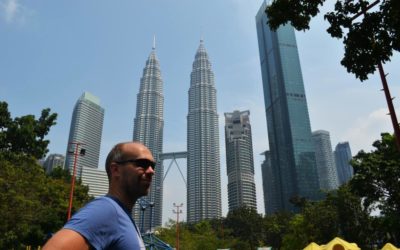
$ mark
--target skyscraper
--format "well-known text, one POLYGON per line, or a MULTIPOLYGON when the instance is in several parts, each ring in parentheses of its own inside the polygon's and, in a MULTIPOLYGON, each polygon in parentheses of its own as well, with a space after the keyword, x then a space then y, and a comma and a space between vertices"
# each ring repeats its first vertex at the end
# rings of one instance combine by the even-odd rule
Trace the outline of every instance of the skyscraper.
POLYGON ((244 205, 257 210, 256 191, 254 177, 254 168, 253 151, 251 127, 249 119, 250 111, 244 111, 240 112, 236 110, 232 113, 225 113, 225 133, 226 155, 228 182, 228 196, 229 212, 244 205))
POLYGON ((50 154, 46 159, 43 165, 45 169, 46 173, 51 173, 54 168, 59 167, 64 168, 65 159, 64 155, 58 154, 50 154))
POLYGON ((221 197, 219 143, 218 118, 216 103, 216 91, 214 81, 214 76, 208 56, 204 46, 203 40, 201 40, 192 66, 191 79, 189 91, 189 110, 187 118, 187 124, 188 128, 187 135, 187 222, 196 222, 204 219, 213 218, 217 218, 221 216, 221 197))
POLYGON ((352 155, 349 143, 347 142, 341 142, 343 143, 338 143, 335 148, 334 154, 335 156, 335 162, 337 170, 339 182, 339 186, 345 183, 352 178, 354 173, 353 168, 350 164, 350 160, 352 159, 352 155))
POLYGON ((261 166, 262 174, 263 188, 264 200, 265 214, 270 215, 274 213, 280 209, 280 191, 279 193, 280 188, 278 184, 279 170, 275 164, 275 166, 271 165, 271 156, 270 151, 266 151, 261 154, 266 157, 261 166))
POLYGON ((316 161, 319 180, 320 188, 324 190, 330 190, 338 188, 338 177, 334 159, 332 149, 331 143, 330 136, 329 132, 324 130, 317 130, 312 133, 313 138, 315 147, 316 155, 316 161))
POLYGON ((290 25, 281 26, 277 31, 272 31, 267 24, 268 17, 265 12, 266 5, 264 1, 256 16, 256 22, 265 104, 271 159, 271 165, 277 167, 277 189, 279 193, 279 210, 296 210, 289 200, 294 197, 305 197, 311 199, 319 199, 319 186, 315 158, 314 146, 312 141, 311 130, 306 98, 294 30, 290 25))
POLYGON ((135 205, 134 216, 140 228, 143 228, 145 232, 152 227, 162 226, 162 210, 163 186, 162 182, 163 176, 163 168, 160 162, 159 154, 162 154, 163 144, 163 128, 164 124, 163 115, 164 102, 163 91, 163 82, 161 77, 160 66, 155 51, 154 43, 152 50, 146 62, 140 82, 140 88, 137 97, 136 114, 134 121, 133 140, 141 142, 149 148, 153 155, 157 163, 157 170, 153 179, 149 195, 145 197, 141 198, 149 202, 154 202, 154 207, 150 207, 146 202, 147 207, 143 213, 140 209, 139 203, 135 205))
POLYGON ((84 92, 82 96, 78 100, 74 108, 72 118, 66 156, 65 168, 73 172, 75 146, 76 147, 78 142, 80 145, 79 149, 85 149, 85 155, 77 157, 76 168, 77 177, 80 178, 82 170, 82 167, 98 168, 99 157, 104 117, 104 110, 100 105, 100 99, 88 92, 84 92))

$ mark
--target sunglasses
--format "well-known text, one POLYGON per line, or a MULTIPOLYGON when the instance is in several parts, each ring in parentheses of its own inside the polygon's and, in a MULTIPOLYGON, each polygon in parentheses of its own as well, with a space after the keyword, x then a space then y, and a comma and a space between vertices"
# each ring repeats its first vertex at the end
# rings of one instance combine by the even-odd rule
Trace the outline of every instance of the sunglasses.
POLYGON ((155 169, 156 163, 150 160, 146 159, 131 159, 127 160, 121 161, 116 161, 117 164, 122 164, 131 163, 138 167, 140 167, 146 170, 150 167, 152 167, 153 171, 155 169))

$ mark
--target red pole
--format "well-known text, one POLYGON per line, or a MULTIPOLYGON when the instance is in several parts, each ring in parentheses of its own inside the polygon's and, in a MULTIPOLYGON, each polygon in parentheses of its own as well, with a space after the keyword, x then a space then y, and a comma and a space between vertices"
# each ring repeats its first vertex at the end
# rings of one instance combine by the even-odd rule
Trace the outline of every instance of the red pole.
POLYGON ((69 200, 69 204, 68 211, 67 220, 70 220, 71 216, 72 205, 75 182, 76 170, 76 165, 78 153, 78 151, 80 143, 73 143, 73 142, 69 144, 74 144, 75 146, 74 156, 73 173, 71 183, 71 187, 69 200))
POLYGON ((174 209, 173 212, 177 214, 176 231, 176 250, 179 250, 179 214, 182 213, 182 210, 180 210, 180 207, 184 206, 183 205, 183 203, 179 204, 181 205, 175 205, 177 204, 173 203, 174 207, 176 207, 176 212, 174 209))
POLYGON ((177 240, 176 247, 177 245, 177 250, 179 250, 179 211, 177 214, 177 240))
POLYGON ((389 111, 389 115, 390 114, 393 127, 397 146, 400 151, 400 130, 395 111, 392 100, 394 99, 391 96, 384 72, 383 67, 381 62, 378 62, 378 67, 383 87, 383 91, 384 91, 389 111))

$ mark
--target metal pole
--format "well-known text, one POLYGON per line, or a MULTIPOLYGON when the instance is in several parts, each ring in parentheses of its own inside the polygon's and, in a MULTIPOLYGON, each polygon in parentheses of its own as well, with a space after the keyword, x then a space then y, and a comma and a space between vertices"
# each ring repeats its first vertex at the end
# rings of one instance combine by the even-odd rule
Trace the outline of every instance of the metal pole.
POLYGON ((78 151, 80 143, 69 143, 71 144, 75 144, 74 159, 73 169, 73 173, 71 183, 71 187, 69 200, 69 204, 68 211, 67 220, 70 220, 71 216, 72 205, 75 182, 76 170, 76 165, 78 153, 78 151))
POLYGON ((141 204, 142 217, 141 220, 141 233, 144 234, 144 219, 145 213, 144 213, 146 208, 144 204, 143 205, 141 204))
POLYGON ((176 231, 176 250, 179 250, 179 214, 182 213, 182 210, 180 210, 180 207, 184 206, 183 205, 183 203, 179 204, 181 205, 175 205, 177 204, 173 203, 173 206, 176 207, 176 212, 174 209, 173 212, 177 214, 176 231))
POLYGON ((400 130, 395 111, 392 100, 393 100, 390 93, 383 67, 381 62, 378 62, 378 67, 383 87, 383 91, 384 91, 389 111, 389 112, 394 130, 395 137, 398 150, 400 150, 400 130))

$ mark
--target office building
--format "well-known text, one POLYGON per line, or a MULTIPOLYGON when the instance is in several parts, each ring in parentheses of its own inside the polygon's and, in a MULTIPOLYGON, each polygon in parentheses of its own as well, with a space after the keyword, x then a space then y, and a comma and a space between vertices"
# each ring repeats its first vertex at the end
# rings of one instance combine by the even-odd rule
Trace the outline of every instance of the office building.
POLYGON ((289 25, 281 26, 277 31, 272 31, 267 24, 268 18, 265 12, 267 2, 263 2, 256 16, 256 24, 258 39, 264 98, 267 122, 269 146, 271 158, 271 165, 277 168, 276 179, 279 194, 278 201, 273 201, 279 203, 277 210, 297 211, 289 199, 296 197, 303 197, 313 199, 320 199, 318 178, 315 159, 315 153, 312 139, 310 122, 304 86, 302 76, 294 29, 289 25))
POLYGON ((261 154, 265 156, 265 158, 261 166, 262 176, 263 188, 264 202, 265 214, 271 215, 280 209, 280 198, 279 200, 280 192, 280 186, 277 184, 279 183, 277 178, 278 176, 279 170, 276 165, 274 166, 271 165, 271 156, 270 151, 267 150, 261 154))
POLYGON ((228 199, 229 211, 245 206, 257 210, 256 189, 254 179, 254 168, 253 151, 251 127, 249 118, 250 112, 248 111, 237 111, 237 110, 230 113, 225 113, 225 134, 226 154, 226 158, 228 181, 228 199))
POLYGON ((78 100, 75 105, 72 116, 69 136, 66 155, 65 168, 72 172, 74 165, 75 154, 77 154, 76 161, 76 169, 77 177, 80 178, 81 168, 83 167, 98 168, 100 149, 103 125, 104 113, 104 109, 100 106, 100 102, 99 98, 86 91, 78 100))
POLYGON ((46 159, 43 164, 43 166, 47 174, 51 173, 53 169, 57 167, 64 168, 65 158, 65 156, 60 154, 50 154, 46 159))
POLYGON ((344 142, 336 144, 335 151, 334 150, 336 168, 338 173, 339 185, 341 185, 345 183, 352 178, 354 173, 353 168, 350 164, 350 160, 352 159, 352 155, 349 143, 347 142, 344 142))
POLYGON ((203 40, 201 40, 192 67, 189 92, 189 110, 187 118, 187 218, 187 222, 197 222, 204 219, 219 218, 221 215, 221 193, 220 170, 218 118, 216 100, 216 90, 214 82, 214 76, 209 58, 205 48, 203 40))
POLYGON ((106 171, 88 167, 83 167, 80 174, 82 183, 83 185, 87 185, 89 189, 88 194, 96 198, 100 196, 104 196, 108 193, 109 183, 106 171))
POLYGON ((319 185, 322 190, 330 190, 338 188, 338 177, 331 145, 330 135, 328 131, 322 130, 317 130, 312 133, 313 138, 315 147, 316 157, 317 170, 319 179, 319 185))
POLYGON ((163 81, 161 75, 160 66, 156 54, 154 43, 152 50, 146 62, 140 82, 140 87, 138 95, 137 93, 136 115, 134 119, 133 140, 141 142, 149 148, 153 155, 157 163, 157 170, 154 175, 149 195, 141 198, 147 208, 142 211, 138 200, 135 206, 134 211, 134 218, 139 227, 145 231, 158 226, 162 226, 162 220, 163 176, 163 168, 158 155, 162 153, 163 145, 163 128, 164 124, 163 113, 164 98, 163 93, 163 81), (147 205, 151 203, 154 203, 154 208, 147 205))

